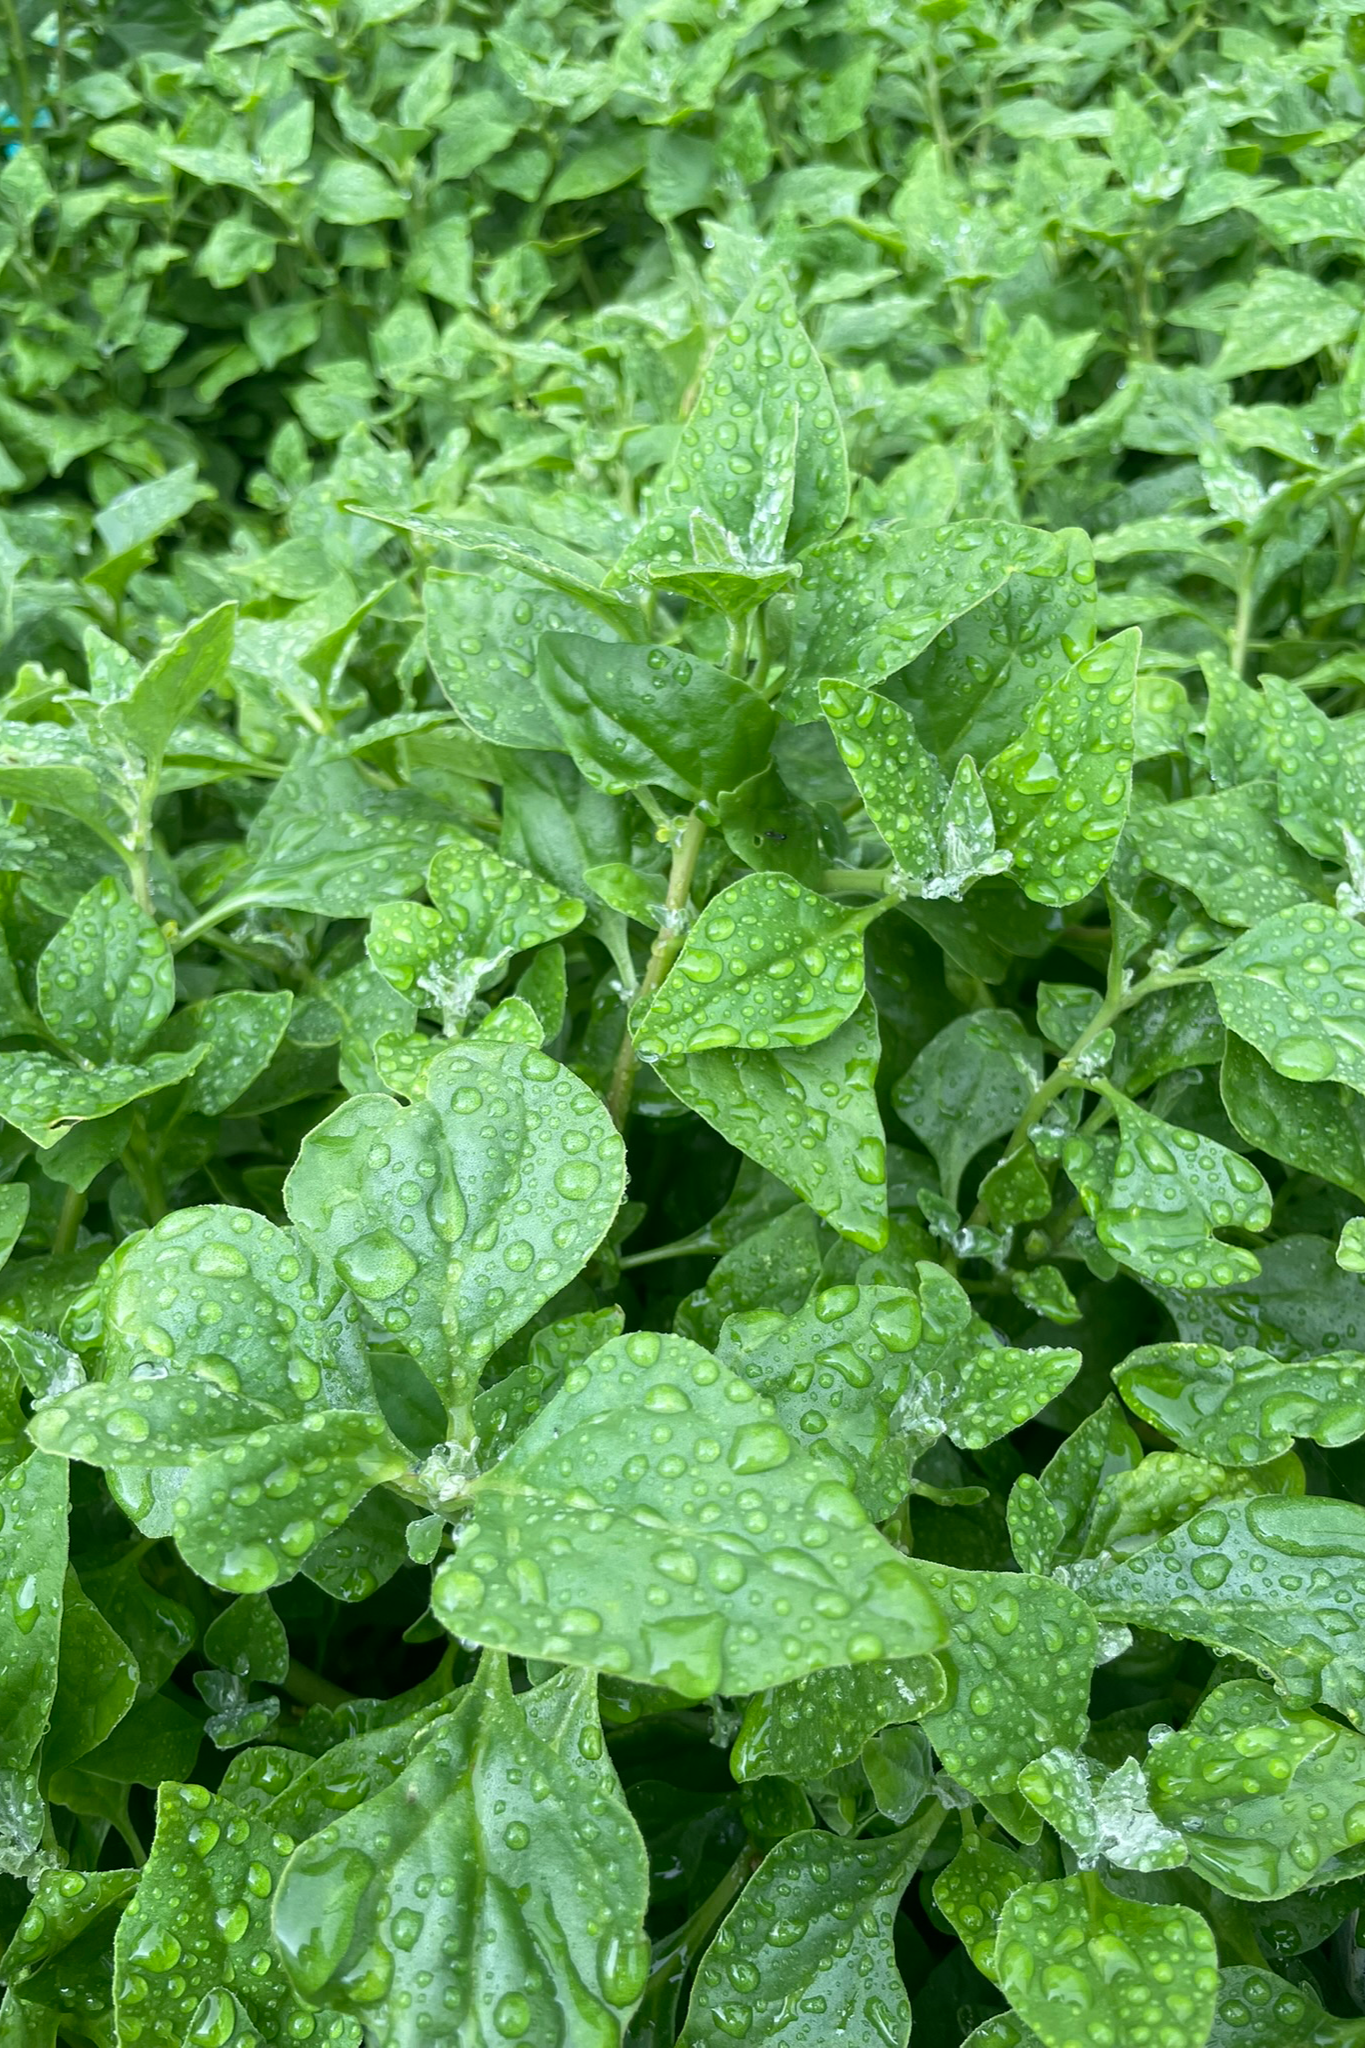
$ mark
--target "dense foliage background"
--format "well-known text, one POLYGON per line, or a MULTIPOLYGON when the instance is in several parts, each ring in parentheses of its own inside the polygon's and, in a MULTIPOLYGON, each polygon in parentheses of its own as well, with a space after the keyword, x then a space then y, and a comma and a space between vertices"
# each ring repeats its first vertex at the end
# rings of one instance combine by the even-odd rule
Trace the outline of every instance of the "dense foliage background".
POLYGON ((1365 1296, 1365 573, 1357 561, 1365 491, 1365 8, 1303 1, 650 1, 650 5, 0 0, 0 809, 0 2036, 5 2048, 528 2043, 533 2048, 905 2048, 1032 2048, 1345 2048, 1365 2042, 1365 1296))

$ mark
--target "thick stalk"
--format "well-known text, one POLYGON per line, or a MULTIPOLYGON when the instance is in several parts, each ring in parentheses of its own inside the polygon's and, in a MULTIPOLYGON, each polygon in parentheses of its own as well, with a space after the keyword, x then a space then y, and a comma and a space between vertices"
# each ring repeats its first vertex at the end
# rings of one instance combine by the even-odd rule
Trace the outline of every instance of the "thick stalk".
MULTIPOLYGON (((646 1002, 660 987, 681 948, 687 929, 687 909, 698 856, 707 830, 706 822, 695 812, 690 815, 680 833, 673 852, 662 923, 654 941, 636 1001, 646 1002)), ((607 1095, 607 1106, 618 1129, 624 1127, 633 1091, 637 1060, 632 1035, 627 1024, 607 1095)))
POLYGON ((283 1688, 288 1697, 305 1706, 319 1705, 329 1707, 343 1706, 357 1697, 328 1680, 297 1660, 291 1658, 283 1688))
POLYGON ((54 1256, 62 1256, 70 1253, 76 1249, 80 1224, 87 1206, 87 1196, 83 1190, 68 1188, 64 1197, 56 1230, 52 1242, 52 1252, 54 1256))

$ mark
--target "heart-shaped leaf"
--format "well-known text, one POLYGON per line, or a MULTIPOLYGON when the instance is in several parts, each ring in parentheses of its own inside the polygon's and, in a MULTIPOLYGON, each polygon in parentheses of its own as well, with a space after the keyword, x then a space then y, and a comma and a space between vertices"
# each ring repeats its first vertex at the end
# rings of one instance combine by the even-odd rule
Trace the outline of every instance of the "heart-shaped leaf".
POLYGON ((924 1654, 942 1639, 943 1627, 920 1572, 884 1540, 852 1493, 809 1455, 750 1384, 685 1339, 644 1332, 614 1340, 567 1375, 562 1386, 492 1471, 473 1481, 456 1557, 436 1575, 434 1609, 451 1632, 521 1654, 586 1665, 663 1685, 690 1698, 760 1690, 826 1666, 924 1654))
POLYGON ((625 1149, 598 1097, 570 1071, 525 1045, 479 1041, 445 1050, 426 1070, 423 1096, 405 1107, 381 1096, 357 1096, 309 1132, 286 1186, 286 1204, 303 1239, 335 1266, 384 1334, 415 1359, 458 1418, 489 1354, 574 1276, 603 1237, 622 1199, 625 1149))

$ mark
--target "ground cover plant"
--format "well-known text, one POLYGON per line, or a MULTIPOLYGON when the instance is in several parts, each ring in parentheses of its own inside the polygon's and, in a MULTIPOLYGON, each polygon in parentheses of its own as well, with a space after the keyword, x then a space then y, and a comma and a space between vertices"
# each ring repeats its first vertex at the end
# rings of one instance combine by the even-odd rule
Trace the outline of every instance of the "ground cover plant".
POLYGON ((4 2048, 905 2047, 1044 2048, 1350 2048, 1365 2035, 1365 1172, 1365 336, 1365 16, 1348 4, 994 4, 476 4, 4 0, 0 382, 0 2038, 4 2048))

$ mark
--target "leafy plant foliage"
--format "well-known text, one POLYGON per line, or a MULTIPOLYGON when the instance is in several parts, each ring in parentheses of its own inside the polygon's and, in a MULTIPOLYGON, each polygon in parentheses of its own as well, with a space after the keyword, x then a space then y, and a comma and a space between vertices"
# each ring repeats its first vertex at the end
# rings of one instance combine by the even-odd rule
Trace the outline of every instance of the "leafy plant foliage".
POLYGON ((650 4, 433 0, 3 0, 0 58, 0 2048, 907 2048, 1122 2048, 1361 2048, 1365 2041, 1365 571, 1365 24, 1347 0, 650 4))

